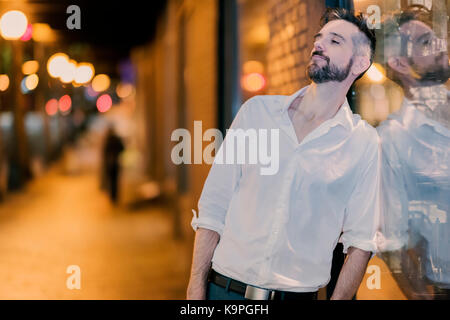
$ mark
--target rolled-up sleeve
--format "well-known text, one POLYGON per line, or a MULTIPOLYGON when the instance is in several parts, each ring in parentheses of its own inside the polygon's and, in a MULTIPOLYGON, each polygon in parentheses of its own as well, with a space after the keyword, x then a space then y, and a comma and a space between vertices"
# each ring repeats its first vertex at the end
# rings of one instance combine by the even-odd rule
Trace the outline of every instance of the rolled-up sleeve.
MULTIPOLYGON (((192 228, 196 231, 199 227, 215 231, 221 235, 224 228, 226 214, 233 195, 239 183, 241 175, 241 165, 236 163, 229 164, 225 162, 227 136, 226 136, 218 152, 205 182, 198 204, 198 217, 194 216, 191 223, 192 228)), ((231 125, 229 129, 243 129, 245 125, 246 111, 252 99, 242 105, 231 125)))
POLYGON ((363 172, 360 176, 346 208, 343 226, 343 233, 340 240, 343 244, 345 254, 350 246, 370 252, 375 253, 377 249, 377 231, 379 227, 380 217, 379 197, 380 195, 380 160, 379 139, 377 138, 371 149, 367 158, 364 162, 364 168, 363 172))

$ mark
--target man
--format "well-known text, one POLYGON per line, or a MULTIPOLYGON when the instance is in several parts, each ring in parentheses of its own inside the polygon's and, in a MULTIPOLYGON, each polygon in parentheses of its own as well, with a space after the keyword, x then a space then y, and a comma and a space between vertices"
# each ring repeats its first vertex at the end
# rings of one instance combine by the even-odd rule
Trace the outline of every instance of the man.
MULTIPOLYGON (((378 137, 375 130, 351 112, 346 96, 351 84, 370 67, 375 47, 375 38, 362 16, 355 17, 352 13, 342 9, 334 9, 326 12, 322 19, 322 28, 314 38, 314 46, 307 72, 313 83, 290 96, 258 96, 247 101, 241 108, 230 128, 243 130, 260 129, 279 130, 279 169, 276 175, 260 175, 259 165, 213 164, 205 184, 199 203, 199 218, 194 217, 192 224, 196 231, 191 276, 187 292, 187 299, 315 299, 319 288, 324 287, 329 282, 332 254, 340 236, 348 256, 339 277, 332 299, 352 299, 363 277, 370 255, 375 249, 378 172, 378 137)), ((227 135, 219 152, 227 152, 227 135)))
POLYGON ((120 165, 120 155, 123 151, 124 147, 123 143, 121 139, 116 133, 113 126, 110 126, 107 132, 103 148, 103 168, 102 168, 110 199, 113 204, 117 204, 119 195, 120 165))
POLYGON ((432 12, 422 6, 414 5, 399 13, 395 14, 384 22, 385 46, 383 61, 387 64, 388 76, 402 87, 405 97, 400 110, 392 115, 378 127, 382 145, 382 208, 384 219, 382 227, 383 240, 380 244, 381 256, 387 263, 402 290, 408 299, 450 299, 450 224, 448 220, 448 214, 450 210, 450 111, 445 84, 449 78, 450 72, 446 41, 447 34, 446 23, 436 24, 436 28, 443 27, 440 39, 432 28, 434 19, 432 12))

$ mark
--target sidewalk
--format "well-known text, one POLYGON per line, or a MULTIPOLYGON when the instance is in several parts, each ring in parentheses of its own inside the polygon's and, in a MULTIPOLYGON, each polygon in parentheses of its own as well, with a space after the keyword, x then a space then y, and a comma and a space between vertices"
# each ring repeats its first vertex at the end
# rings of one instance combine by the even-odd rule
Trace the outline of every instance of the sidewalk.
POLYGON ((61 169, 56 166, 40 178, 34 181, 21 193, 8 195, 7 200, 0 205, 0 299, 183 299, 188 278, 187 244, 172 239, 171 214, 162 206, 139 209, 131 211, 123 208, 116 209, 111 206, 105 194, 100 192, 98 178, 95 174, 63 175, 61 169), (70 274, 66 273, 67 267, 75 264, 81 268, 81 290, 69 290, 65 284, 70 274))

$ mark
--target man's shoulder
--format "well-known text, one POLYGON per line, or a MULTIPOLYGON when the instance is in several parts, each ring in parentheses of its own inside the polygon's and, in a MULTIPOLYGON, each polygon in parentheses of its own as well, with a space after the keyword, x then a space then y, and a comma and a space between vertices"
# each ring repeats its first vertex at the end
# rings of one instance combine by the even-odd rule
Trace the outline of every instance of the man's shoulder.
POLYGON ((379 142, 379 136, 376 129, 370 124, 365 120, 360 117, 360 115, 354 114, 353 117, 353 128, 354 128, 353 132, 354 136, 364 140, 367 143, 374 144, 378 144, 379 142))

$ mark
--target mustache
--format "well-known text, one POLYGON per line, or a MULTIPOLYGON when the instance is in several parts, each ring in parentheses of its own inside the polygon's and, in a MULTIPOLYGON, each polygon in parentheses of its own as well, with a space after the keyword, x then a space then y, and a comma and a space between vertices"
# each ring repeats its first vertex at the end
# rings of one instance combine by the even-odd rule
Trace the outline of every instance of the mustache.
POLYGON ((313 53, 312 51, 311 58, 316 55, 319 56, 324 57, 328 64, 330 62, 330 58, 326 56, 320 51, 314 51, 313 53))

